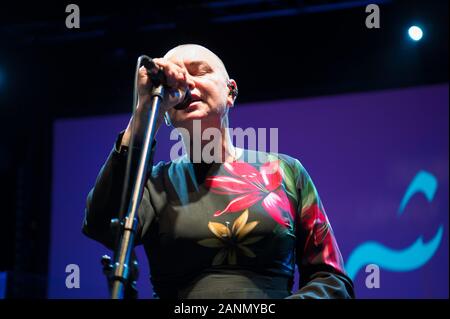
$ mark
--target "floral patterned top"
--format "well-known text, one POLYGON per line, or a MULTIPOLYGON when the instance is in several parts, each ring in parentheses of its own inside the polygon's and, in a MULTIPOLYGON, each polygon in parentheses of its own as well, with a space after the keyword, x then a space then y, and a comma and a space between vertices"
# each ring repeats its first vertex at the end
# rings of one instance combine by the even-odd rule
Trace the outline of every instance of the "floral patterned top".
MULTIPOLYGON (((139 210, 139 226, 136 238, 137 244, 144 244, 149 263, 154 291, 161 298, 191 297, 195 296, 196 284, 208 279, 202 287, 210 287, 207 293, 209 298, 220 298, 223 285, 211 278, 211 274, 229 276, 238 274, 247 278, 271 278, 268 284, 259 286, 257 279, 252 281, 252 288, 285 291, 277 298, 350 298, 354 296, 352 283, 345 273, 342 258, 331 227, 320 198, 311 178, 300 162, 290 156, 244 150, 241 157, 230 163, 196 164, 190 163, 186 157, 167 163, 161 162, 154 166, 148 178, 139 210), (296 265, 300 274, 300 291, 291 292, 296 265), (193 294, 180 294, 187 286, 193 294)), ((93 188, 89 194, 83 229, 84 233, 110 247, 114 245, 109 229, 109 222, 119 210, 121 193, 126 162, 126 157, 114 148, 102 169, 93 188)), ((237 284, 231 279, 221 281, 235 286, 234 291, 247 288, 248 283, 237 284)))

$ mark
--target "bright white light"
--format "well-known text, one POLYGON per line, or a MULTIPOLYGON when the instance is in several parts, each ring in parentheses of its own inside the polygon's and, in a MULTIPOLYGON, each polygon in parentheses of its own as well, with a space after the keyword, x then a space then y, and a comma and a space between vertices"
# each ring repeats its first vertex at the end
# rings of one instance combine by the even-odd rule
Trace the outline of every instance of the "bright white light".
POLYGON ((413 41, 418 41, 422 38, 423 34, 423 33, 422 29, 416 26, 411 26, 408 31, 408 33, 411 39, 415 40, 413 41))

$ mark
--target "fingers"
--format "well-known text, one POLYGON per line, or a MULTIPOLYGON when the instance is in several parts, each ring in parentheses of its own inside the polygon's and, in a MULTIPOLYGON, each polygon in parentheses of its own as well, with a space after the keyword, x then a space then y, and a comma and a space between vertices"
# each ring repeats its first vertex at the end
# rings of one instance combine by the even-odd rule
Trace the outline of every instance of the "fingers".
MULTIPOLYGON (((170 88, 166 91, 162 108, 165 111, 179 103, 183 95, 181 92, 186 90, 188 87, 188 80, 189 76, 186 69, 172 61, 162 58, 156 58, 152 60, 156 65, 158 67, 162 69, 166 78, 166 85, 170 88)), ((147 69, 143 66, 138 69, 138 93, 139 97, 138 104, 145 104, 151 100, 151 93, 150 95, 152 84, 151 78, 147 73, 147 69)))
POLYGON ((151 80, 147 73, 147 69, 143 66, 141 66, 138 71, 138 77, 137 81, 138 87, 138 94, 141 95, 147 95, 151 87, 151 80))
POLYGON ((143 66, 140 67, 138 72, 140 77, 146 77, 147 75, 147 69, 143 66))
POLYGON ((157 58, 153 59, 154 63, 163 69, 166 76, 167 84, 170 87, 175 88, 183 88, 187 87, 187 79, 186 70, 182 68, 176 64, 172 62, 162 58, 157 58))

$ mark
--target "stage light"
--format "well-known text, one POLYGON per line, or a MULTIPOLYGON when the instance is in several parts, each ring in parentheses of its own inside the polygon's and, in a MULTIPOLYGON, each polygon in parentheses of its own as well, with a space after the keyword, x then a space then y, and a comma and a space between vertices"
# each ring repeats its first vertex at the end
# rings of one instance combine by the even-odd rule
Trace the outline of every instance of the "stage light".
POLYGON ((423 36, 423 32, 421 28, 417 26, 411 26, 408 30, 408 34, 412 40, 417 41, 421 40, 421 39, 423 36))

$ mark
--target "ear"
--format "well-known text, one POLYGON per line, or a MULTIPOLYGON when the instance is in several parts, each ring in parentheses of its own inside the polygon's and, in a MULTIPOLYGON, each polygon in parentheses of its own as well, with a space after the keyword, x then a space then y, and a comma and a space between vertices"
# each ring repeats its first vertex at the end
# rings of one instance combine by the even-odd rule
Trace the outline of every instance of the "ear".
POLYGON ((228 80, 227 81, 228 94, 227 97, 227 106, 232 107, 233 107, 238 94, 238 90, 236 81, 234 79, 230 79, 228 80))

